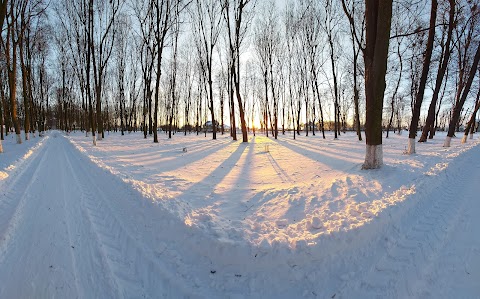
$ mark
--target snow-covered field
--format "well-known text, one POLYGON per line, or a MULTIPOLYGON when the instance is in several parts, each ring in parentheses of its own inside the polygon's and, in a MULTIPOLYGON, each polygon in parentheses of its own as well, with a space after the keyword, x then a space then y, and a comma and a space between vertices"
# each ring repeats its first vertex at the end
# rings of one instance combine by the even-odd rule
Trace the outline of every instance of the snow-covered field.
POLYGON ((384 140, 384 167, 379 170, 361 171, 365 147, 353 133, 344 134, 336 141, 331 134, 324 140, 318 136, 280 136, 279 141, 258 134, 245 144, 221 135, 216 141, 202 136, 177 134, 171 141, 161 134, 158 145, 140 134, 110 134, 94 148, 83 133, 75 133, 67 136, 55 131, 17 146, 8 138, 4 142, 5 153, 0 155, 0 298, 50 297, 111 298, 163 297, 234 298, 480 298, 480 143, 477 137, 465 144, 454 138, 451 148, 443 148, 444 134, 438 133, 434 140, 417 145, 417 155, 404 155, 407 143, 407 133, 384 140))

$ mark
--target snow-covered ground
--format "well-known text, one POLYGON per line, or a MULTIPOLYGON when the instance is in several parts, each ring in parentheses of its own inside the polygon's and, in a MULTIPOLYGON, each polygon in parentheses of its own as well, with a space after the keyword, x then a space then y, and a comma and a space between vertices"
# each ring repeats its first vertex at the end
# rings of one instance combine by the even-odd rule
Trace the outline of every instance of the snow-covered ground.
POLYGON ((217 141, 201 136, 176 134, 171 141, 161 135, 158 145, 144 139, 141 134, 110 134, 94 148, 83 133, 68 136, 56 131, 18 146, 8 139, 3 143, 5 151, 0 157, 0 298, 50 297, 111 298, 163 297, 234 298, 441 298, 480 298, 480 145, 477 137, 465 144, 454 138, 451 148, 443 148, 444 135, 440 133, 432 140, 417 145, 417 155, 404 155, 407 143, 407 134, 384 139, 384 167, 379 170, 361 171, 365 147, 353 133, 344 134, 336 141, 331 134, 324 140, 318 136, 281 136, 276 140, 258 134, 245 144, 220 135, 217 141))

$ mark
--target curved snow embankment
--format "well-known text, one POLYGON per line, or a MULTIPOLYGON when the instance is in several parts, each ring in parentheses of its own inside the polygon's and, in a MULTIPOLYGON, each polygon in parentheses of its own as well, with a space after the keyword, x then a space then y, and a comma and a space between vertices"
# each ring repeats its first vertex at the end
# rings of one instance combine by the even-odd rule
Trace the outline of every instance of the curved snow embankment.
POLYGON ((437 298, 449 293, 448 297, 470 298, 479 291, 477 279, 471 276, 469 262, 479 264, 480 256, 474 254, 474 250, 478 250, 477 234, 474 222, 478 222, 476 215, 480 206, 477 200, 479 189, 470 179, 478 182, 480 166, 478 159, 480 147, 478 141, 465 149, 448 155, 449 163, 439 163, 425 173, 425 177, 415 180, 416 192, 409 198, 404 207, 389 212, 384 226, 376 225, 375 235, 370 238, 371 244, 361 248, 361 254, 353 252, 351 256, 358 256, 352 261, 351 273, 338 289, 336 294, 341 298, 359 297, 364 298, 437 298), (453 279, 452 272, 465 277, 453 279), (447 260, 451 269, 445 269, 447 260), (469 250, 476 245, 477 249, 469 250))
MULTIPOLYGON (((173 261, 181 261, 182 266, 176 269, 187 279, 192 278, 195 285, 213 297, 235 296, 266 297, 297 297, 301 294, 306 297, 323 296, 333 296, 343 288, 351 286, 349 282, 356 279, 376 260, 376 255, 388 248, 392 242, 391 236, 398 236, 411 229, 411 220, 424 215, 426 209, 436 201, 428 196, 446 183, 451 172, 456 173, 479 151, 478 141, 444 155, 423 173, 415 173, 412 179, 403 178, 411 174, 387 165, 381 170, 369 172, 366 178, 378 179, 386 175, 399 180, 401 188, 365 203, 360 203, 361 209, 348 209, 352 214, 361 215, 366 221, 361 225, 318 235, 313 239, 295 240, 295 247, 287 242, 271 242, 266 237, 257 243, 248 242, 247 231, 233 239, 226 239, 208 229, 208 222, 215 220, 210 217, 199 217, 207 224, 203 226, 193 225, 189 227, 179 215, 171 212, 178 203, 168 190, 149 190, 149 184, 131 177, 126 172, 105 163, 78 144, 72 143, 96 164, 123 180, 145 197, 151 200, 147 203, 138 203, 148 210, 148 216, 162 218, 162 225, 159 229, 157 237, 162 240, 158 245, 159 254, 168 258, 167 252, 174 250, 178 255, 173 255, 173 261), (152 203, 168 197, 173 209, 152 203)), ((283 232, 277 228, 269 233, 274 239, 283 232)), ((348 221, 350 213, 338 215, 348 221)), ((310 229, 316 229, 317 224, 310 222, 310 229)), ((182 210, 181 203, 175 209, 182 210)), ((284 226, 283 222, 276 226, 284 226)))

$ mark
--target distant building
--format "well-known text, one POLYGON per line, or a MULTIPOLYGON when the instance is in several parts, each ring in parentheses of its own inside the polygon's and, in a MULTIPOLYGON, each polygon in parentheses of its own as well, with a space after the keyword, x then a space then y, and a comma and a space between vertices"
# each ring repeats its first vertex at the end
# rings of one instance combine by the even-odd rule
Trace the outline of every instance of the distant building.
MULTIPOLYGON (((204 125, 203 130, 207 132, 213 132, 213 126, 212 121, 206 121, 204 125)), ((217 132, 221 130, 220 129, 219 125, 217 121, 215 121, 216 125, 216 130, 217 132)))

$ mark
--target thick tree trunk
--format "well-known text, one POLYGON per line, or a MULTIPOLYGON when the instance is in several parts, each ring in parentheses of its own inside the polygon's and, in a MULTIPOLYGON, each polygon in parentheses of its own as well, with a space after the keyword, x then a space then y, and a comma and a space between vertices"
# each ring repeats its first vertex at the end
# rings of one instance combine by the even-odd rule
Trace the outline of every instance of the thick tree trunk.
POLYGON ((373 169, 381 167, 383 163, 382 138, 382 122, 383 102, 385 87, 385 77, 387 66, 387 60, 390 34, 392 10, 392 0, 366 0, 365 14, 366 16, 366 47, 364 51, 365 71, 366 117, 365 129, 366 137, 366 152, 365 161, 362 167, 364 169, 373 169))

